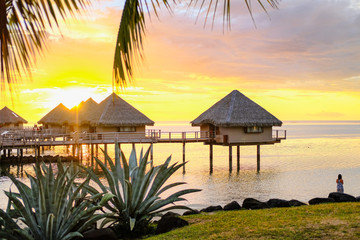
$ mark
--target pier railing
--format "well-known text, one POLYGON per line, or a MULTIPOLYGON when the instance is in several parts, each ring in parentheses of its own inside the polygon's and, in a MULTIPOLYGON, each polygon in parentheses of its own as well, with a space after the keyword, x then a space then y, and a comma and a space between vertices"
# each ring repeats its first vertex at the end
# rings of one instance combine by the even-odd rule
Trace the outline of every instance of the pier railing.
MULTIPOLYGON (((51 134, 39 131, 5 131, 0 134, 0 146, 14 146, 49 145, 57 145, 64 144, 62 145, 79 144, 91 144, 112 143, 116 142, 123 143, 139 143, 144 142, 148 143, 163 142, 203 142, 215 138, 216 136, 215 132, 203 131, 165 131, 150 129, 143 132, 100 132, 96 133, 76 132, 69 134, 51 134)), ((286 130, 273 130, 272 135, 273 140, 279 140, 286 139, 286 130)))
POLYGON ((286 130, 272 130, 272 138, 276 140, 279 140, 286 139, 287 135, 287 134, 286 130))
POLYGON ((151 129, 146 132, 147 137, 152 137, 159 141, 163 142, 180 141, 204 141, 209 139, 212 134, 208 131, 164 131, 151 129))

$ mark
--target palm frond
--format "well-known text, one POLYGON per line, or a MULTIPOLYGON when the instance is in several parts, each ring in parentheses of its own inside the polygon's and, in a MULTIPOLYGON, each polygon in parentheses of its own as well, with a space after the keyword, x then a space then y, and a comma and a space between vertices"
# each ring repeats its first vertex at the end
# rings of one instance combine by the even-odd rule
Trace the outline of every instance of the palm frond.
POLYGON ((36 0, 0 0, 0 47, 1 59, 0 63, 1 71, 1 85, 3 89, 7 83, 11 90, 17 79, 21 78, 24 73, 30 75, 30 69, 33 65, 36 53, 41 53, 46 46, 48 37, 47 28, 59 27, 59 19, 64 19, 70 15, 73 16, 89 5, 90 0, 58 0, 54 1, 36 0))
MULTIPOLYGON (((132 80, 134 72, 134 68, 139 60, 142 60, 143 42, 143 38, 145 34, 146 23, 145 16, 146 11, 150 14, 150 9, 146 0, 126 0, 124 6, 117 37, 113 67, 113 82, 114 86, 126 87, 132 80)), ((165 6, 169 10, 171 10, 168 0, 151 0, 150 2, 156 16, 157 16, 157 10, 161 5, 165 6)))
MULTIPOLYGON (((150 14, 150 10, 146 0, 126 0, 123 11, 118 32, 113 67, 113 87, 118 87, 125 88, 127 84, 132 82, 135 66, 142 60, 143 42, 143 38, 145 35, 146 24, 145 15, 145 10, 150 14)), ((195 8, 199 6, 199 11, 198 18, 205 7, 206 16, 204 24, 206 25, 207 21, 212 13, 212 25, 214 24, 216 14, 218 10, 219 0, 190 0, 189 4, 189 8, 195 8)), ((230 4, 231 0, 223 0, 223 6, 222 11, 224 28, 231 29, 230 18, 230 4)), ((162 4, 169 10, 171 10, 168 0, 150 0, 152 8, 155 15, 158 16, 157 10, 162 4)), ((263 2, 265 2, 272 8, 278 8, 278 0, 255 0, 267 14, 267 9, 263 2)), ((255 25, 255 22, 252 13, 251 0, 244 0, 247 8, 255 25)), ((181 2, 181 0, 173 1, 174 3, 181 2)))

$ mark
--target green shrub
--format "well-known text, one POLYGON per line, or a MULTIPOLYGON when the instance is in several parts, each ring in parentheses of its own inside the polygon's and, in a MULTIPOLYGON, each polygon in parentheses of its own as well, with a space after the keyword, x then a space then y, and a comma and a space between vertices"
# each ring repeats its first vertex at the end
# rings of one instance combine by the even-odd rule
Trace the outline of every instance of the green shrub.
MULTIPOLYGON (((163 186, 172 174, 182 167, 186 163, 170 165, 171 156, 161 165, 154 167, 148 159, 150 147, 143 156, 143 150, 141 150, 139 161, 137 158, 135 149, 132 150, 128 162, 122 151, 120 151, 118 144, 115 144, 115 162, 105 153, 105 159, 109 164, 109 168, 96 157, 96 161, 103 171, 108 187, 103 184, 95 173, 91 169, 87 169, 92 178, 104 193, 109 192, 115 196, 105 206, 112 214, 112 216, 103 221, 102 227, 107 223, 118 224, 120 228, 128 231, 132 231, 147 226, 151 219, 156 216, 160 216, 163 212, 175 209, 189 209, 188 207, 180 205, 175 205, 172 203, 185 200, 182 196, 186 194, 201 191, 197 189, 187 189, 176 192, 163 200, 160 195, 166 191, 174 187, 185 184, 185 182, 178 182, 163 186)), ((96 195, 100 193, 97 189, 91 187, 91 192, 96 195)))
POLYGON ((0 215, 3 224, 1 225, 0 236, 6 236, 12 233, 22 237, 17 239, 52 240, 62 240, 71 239, 77 237, 82 237, 81 233, 102 218, 106 217, 106 214, 100 214, 96 213, 112 196, 110 193, 105 194, 101 193, 93 195, 89 195, 85 187, 89 184, 90 176, 80 184, 75 184, 75 180, 79 172, 71 165, 65 168, 59 160, 57 167, 58 174, 55 174, 50 163, 48 168, 44 163, 40 164, 36 163, 34 167, 35 177, 28 174, 26 175, 30 180, 30 187, 16 179, 13 175, 8 175, 17 188, 20 193, 5 192, 9 199, 9 205, 7 211, 0 211, 0 215), (10 207, 14 208, 15 215, 22 216, 17 220, 21 220, 26 226, 25 228, 20 228, 15 221, 10 218, 10 207))

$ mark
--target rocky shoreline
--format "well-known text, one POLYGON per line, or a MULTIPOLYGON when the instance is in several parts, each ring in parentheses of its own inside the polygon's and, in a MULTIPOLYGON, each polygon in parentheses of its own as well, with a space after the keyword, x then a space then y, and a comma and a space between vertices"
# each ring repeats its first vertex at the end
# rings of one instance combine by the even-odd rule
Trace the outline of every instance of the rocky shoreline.
MULTIPOLYGON (((343 193, 333 192, 326 197, 316 197, 311 199, 306 203, 293 199, 288 201, 288 200, 274 198, 264 202, 258 200, 253 198, 246 198, 241 205, 236 201, 233 201, 227 204, 223 207, 220 205, 209 206, 200 210, 189 210, 183 213, 183 216, 197 214, 199 214, 203 212, 207 213, 219 211, 244 210, 271 209, 271 208, 294 207, 319 204, 330 203, 353 202, 360 202, 360 197, 355 197, 351 195, 343 193)), ((161 233, 167 232, 176 228, 182 227, 188 225, 186 221, 178 217, 181 215, 174 213, 168 213, 159 220, 156 232, 161 233), (179 219, 183 221, 177 220, 179 219)))
MULTIPOLYGON (((288 200, 274 198, 264 202, 258 200, 253 198, 246 198, 241 205, 236 201, 232 201, 224 206, 218 205, 209 206, 200 210, 190 210, 186 211, 182 214, 183 216, 204 213, 209 213, 219 211, 246 210, 269 209, 273 208, 294 207, 330 203, 355 202, 360 202, 360 197, 355 197, 351 195, 343 193, 333 192, 326 197, 316 197, 311 199, 306 203, 294 199, 288 200)), ((180 214, 172 212, 168 212, 159 219, 161 220, 155 221, 157 225, 154 234, 159 234, 167 232, 179 228, 189 225, 187 221, 181 218, 180 219, 180 214)), ((117 238, 114 232, 108 228, 103 229, 93 229, 84 234, 84 239, 91 240, 99 240, 103 239, 112 240, 116 240, 117 238)))

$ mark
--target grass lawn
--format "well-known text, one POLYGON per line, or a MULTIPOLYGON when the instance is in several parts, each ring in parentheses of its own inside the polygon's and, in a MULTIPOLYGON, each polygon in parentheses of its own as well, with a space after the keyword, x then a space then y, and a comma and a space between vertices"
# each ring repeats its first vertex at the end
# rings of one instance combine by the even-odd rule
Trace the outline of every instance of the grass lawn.
POLYGON ((205 213, 183 217, 185 220, 189 221, 190 225, 186 227, 163 234, 151 237, 146 239, 251 239, 360 239, 360 203, 337 203, 287 208, 282 208, 259 210, 244 210, 227 212, 223 211, 209 214, 205 213))

